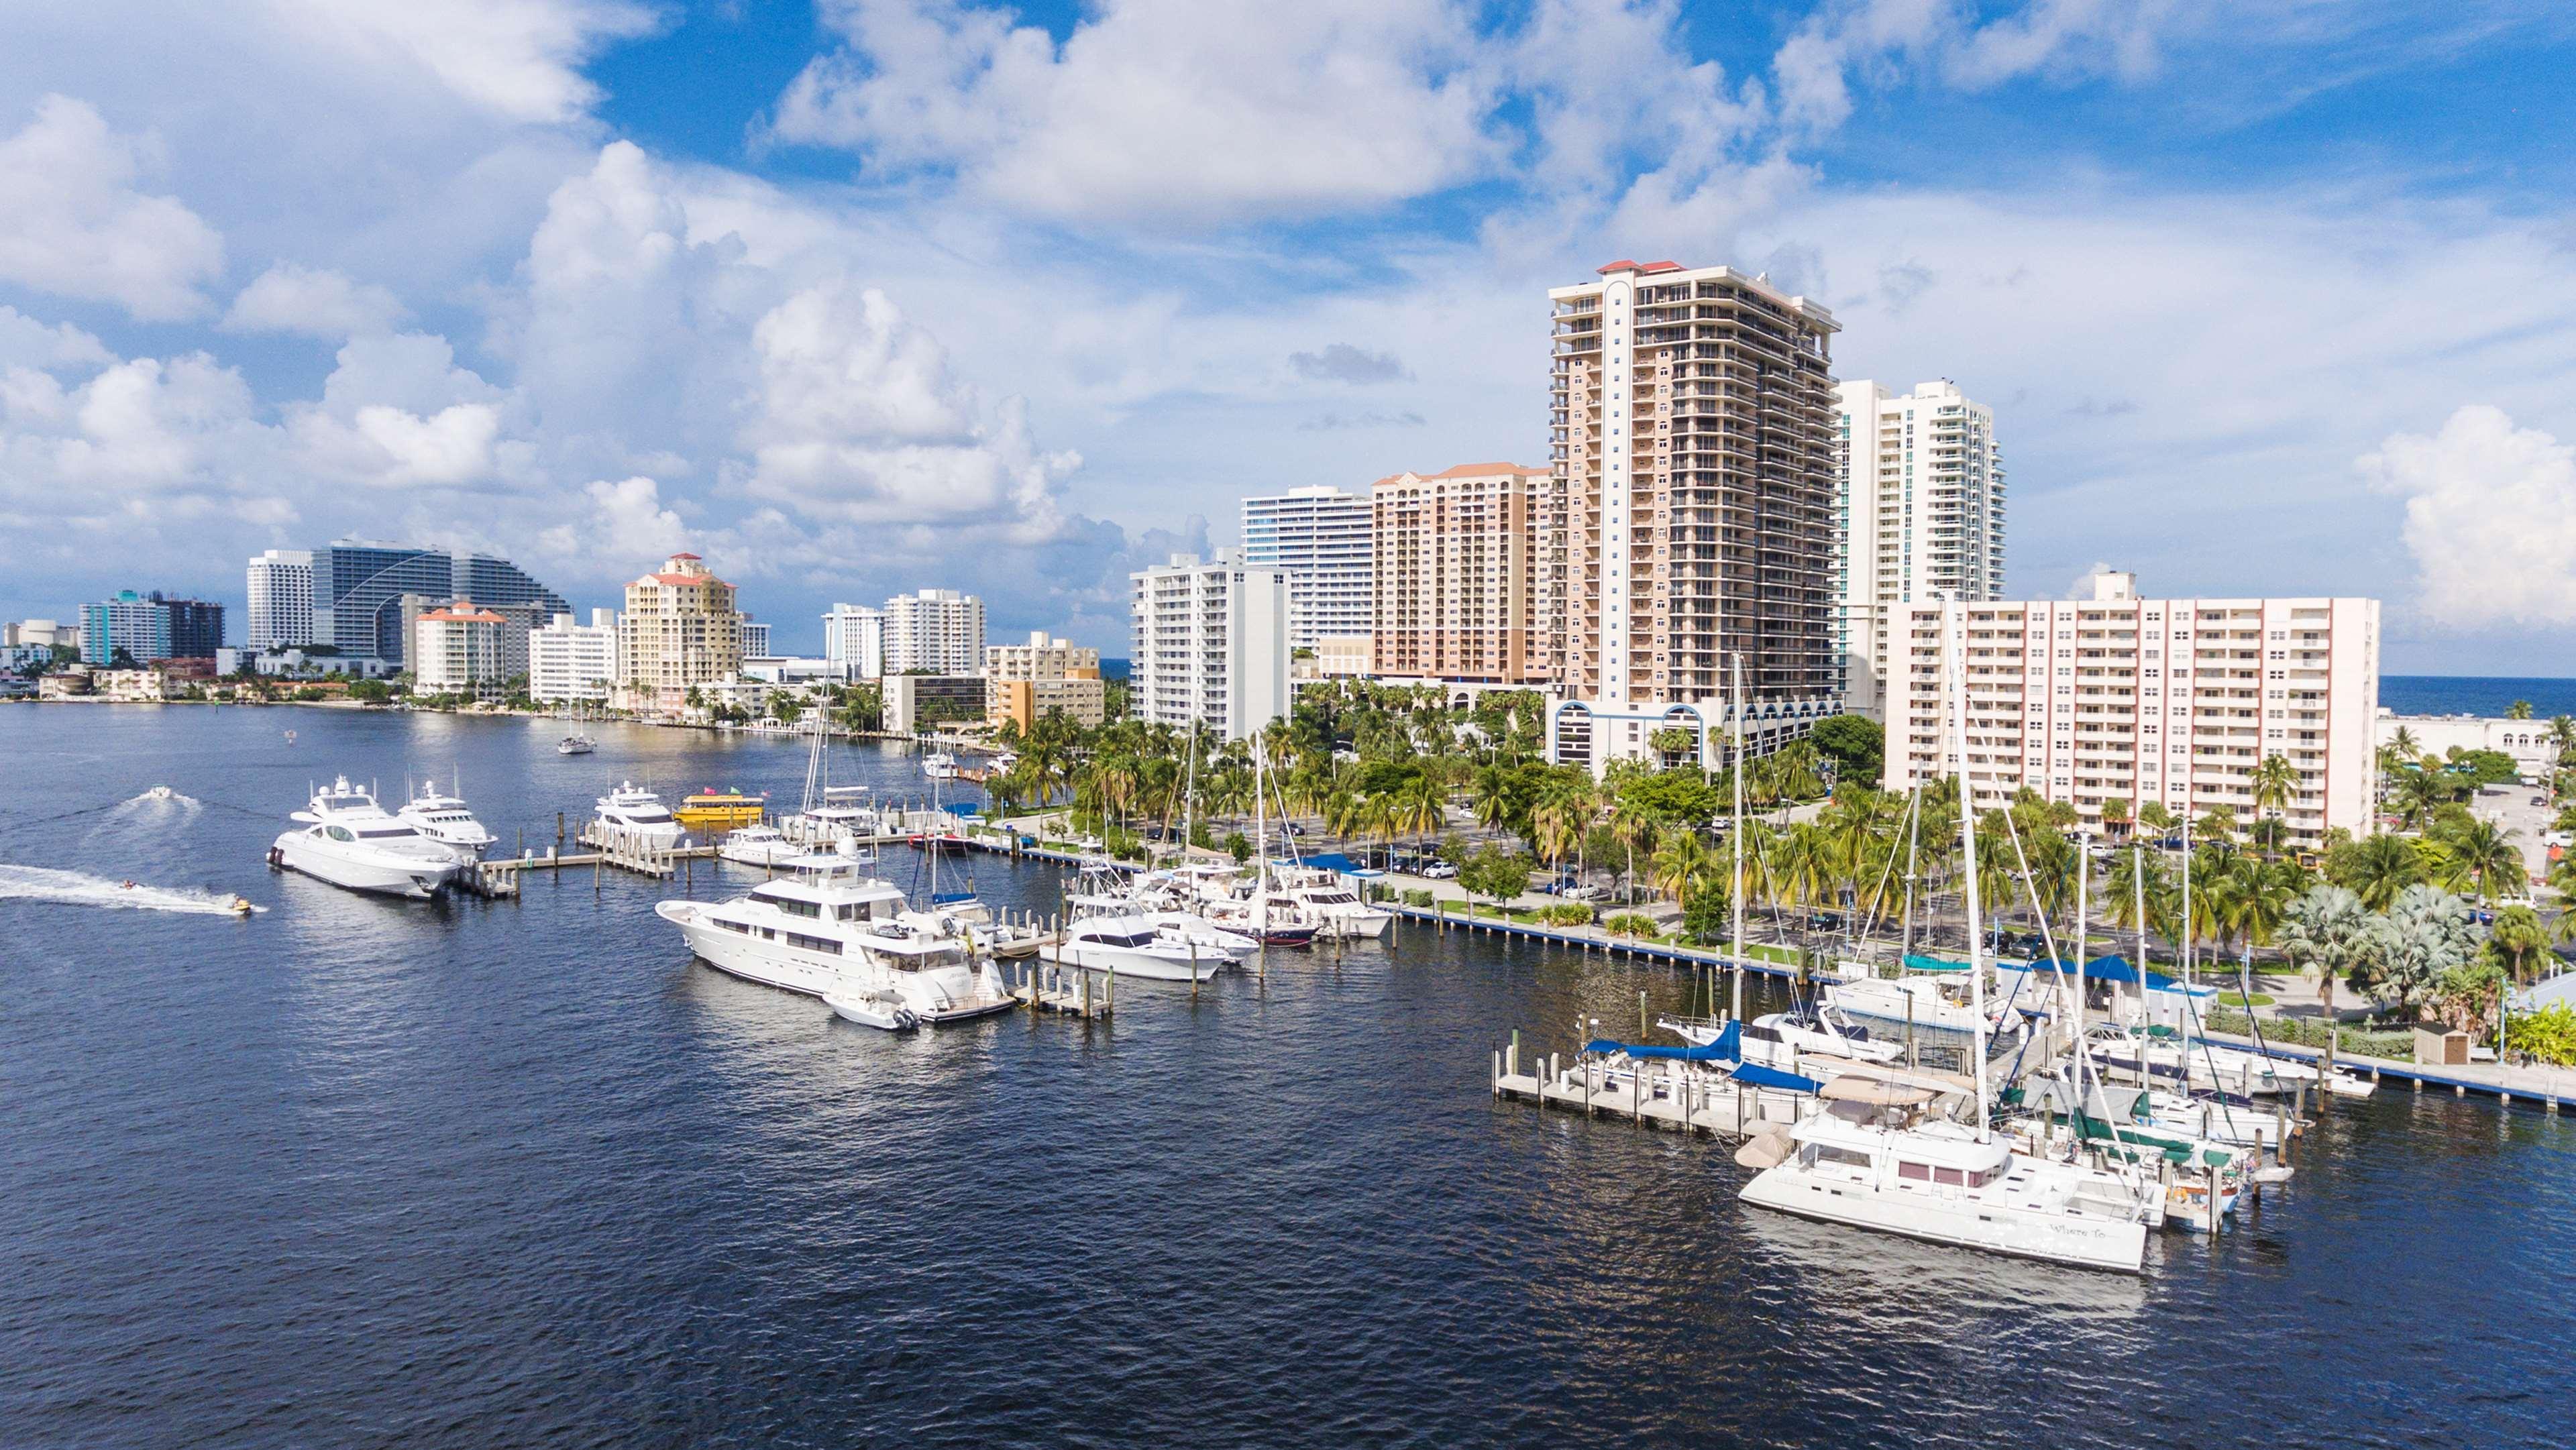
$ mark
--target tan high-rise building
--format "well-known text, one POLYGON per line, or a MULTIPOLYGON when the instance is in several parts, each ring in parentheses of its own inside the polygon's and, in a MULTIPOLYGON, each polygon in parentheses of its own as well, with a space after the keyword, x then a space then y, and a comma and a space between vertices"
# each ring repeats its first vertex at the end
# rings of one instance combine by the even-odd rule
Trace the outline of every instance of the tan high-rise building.
POLYGON ((1517 686, 1549 684, 1554 678, 1554 616, 1542 611, 1543 583, 1556 523, 1551 470, 1507 463, 1466 464, 1433 474, 1401 473, 1373 485, 1373 676, 1517 686))
POLYGON ((2090 600, 1917 602, 1899 608, 1887 692, 1886 787, 1897 791, 1953 773, 1958 736, 1949 726, 1950 669, 1964 638, 1967 782, 1979 805, 2001 805, 2023 787, 2075 805, 2089 825, 2102 828, 2106 801, 2131 819, 2149 801, 2194 818, 2225 805, 2243 828, 2278 807, 2294 839, 2313 845, 2330 829, 2370 830, 2378 681, 2379 602, 2368 598, 2140 599, 2129 573, 2097 574, 2090 600), (2254 773, 2272 755, 2285 758, 2295 778, 2285 803, 2257 802, 2254 773))
POLYGON ((1620 261, 1600 268, 1598 280, 1553 290, 1552 459, 1560 485, 1564 547, 1562 693, 1550 716, 1553 758, 1592 764, 1657 752, 1654 737, 1676 727, 1697 738, 1697 758, 1714 764, 1723 748, 1731 667, 1741 664, 1749 750, 1772 749, 1837 709, 1833 566, 1837 411, 1828 344, 1838 326, 1827 308, 1730 268, 1620 261))
POLYGON ((625 708, 671 716, 684 711, 689 689, 736 675, 741 667, 741 621, 734 587, 712 575, 698 555, 684 553, 671 556, 660 569, 627 585, 624 611, 618 620, 617 703, 625 708))

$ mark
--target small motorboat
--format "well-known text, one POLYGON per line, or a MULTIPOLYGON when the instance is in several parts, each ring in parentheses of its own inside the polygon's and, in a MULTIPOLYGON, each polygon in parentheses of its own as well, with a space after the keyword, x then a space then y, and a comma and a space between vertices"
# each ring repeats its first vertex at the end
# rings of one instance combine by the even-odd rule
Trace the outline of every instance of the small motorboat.
POLYGON ((154 800, 165 801, 172 799, 176 793, 172 788, 166 785, 155 785, 146 792, 147 797, 154 800))
POLYGON ((919 1025, 919 1017, 893 992, 881 989, 872 991, 846 991, 825 994, 822 998, 825 1005, 838 1017, 857 1024, 888 1031, 908 1030, 919 1025))

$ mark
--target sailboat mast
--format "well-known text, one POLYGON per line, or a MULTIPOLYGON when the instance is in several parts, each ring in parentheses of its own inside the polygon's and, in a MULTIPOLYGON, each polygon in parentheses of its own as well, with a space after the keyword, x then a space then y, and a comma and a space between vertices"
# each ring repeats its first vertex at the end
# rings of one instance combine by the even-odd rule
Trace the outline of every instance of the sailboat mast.
POLYGON ((2193 960, 2195 947, 2192 912, 2191 889, 2192 846, 2190 831, 2191 823, 2187 796, 2182 834, 2183 858, 2181 876, 2181 966, 2185 988, 2189 988, 2194 983, 2193 960))
POLYGON ((1918 875, 1917 859, 1922 810, 1928 782, 1917 781, 1909 809, 1906 876, 1900 953, 1900 957, 1912 954, 1911 940, 1912 912, 1918 875))
POLYGON ((1740 652, 1730 657, 1733 754, 1731 769, 1733 821, 1732 830, 1733 876, 1731 898, 1732 961, 1734 966, 1732 1018, 1742 1021, 1744 1009, 1744 950, 1745 893, 1744 852, 1745 825, 1744 810, 1744 776, 1747 763, 1744 748, 1744 705, 1742 691, 1740 652))
POLYGON ((1945 615, 1956 613, 1957 623, 1950 673, 1950 708, 1956 744, 1956 778, 1959 790, 1965 897, 1965 918, 1968 936, 1971 1004, 1971 1047, 1977 1103, 1976 1140, 1986 1142, 1990 1136, 1982 934, 1975 836, 1975 811, 1967 773, 1966 611, 1955 596, 1945 603, 1945 615))
POLYGON ((2076 842, 2079 855, 2079 887, 2075 931, 2076 971, 2073 1002, 2075 1079, 2079 1108, 2082 1103, 2081 1092, 2084 1073, 2087 983, 2085 974, 2089 949, 2089 835, 2079 835, 2076 842))
POLYGON ((2136 931, 2140 1021, 2143 1022, 2145 1014, 2145 980, 2148 964, 2147 920, 2145 886, 2143 871, 2142 843, 2133 841, 2133 879, 2136 931))

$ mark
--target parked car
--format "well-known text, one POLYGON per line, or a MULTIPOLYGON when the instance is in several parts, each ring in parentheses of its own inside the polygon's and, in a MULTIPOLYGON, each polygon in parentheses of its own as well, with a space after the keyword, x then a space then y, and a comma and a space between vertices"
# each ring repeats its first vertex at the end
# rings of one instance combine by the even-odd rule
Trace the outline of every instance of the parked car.
POLYGON ((2547 802, 2546 797, 2535 795, 2530 798, 2530 805, 2534 807, 2546 808, 2547 802))
POLYGON ((1589 902, 1608 901, 1614 894, 1608 887, 1596 885, 1570 887, 1563 894, 1570 900, 1589 902))
POLYGON ((1433 861, 1422 868, 1421 874, 1426 878, 1437 880, 1450 880, 1458 877, 1458 870, 1456 866, 1445 861, 1433 861))
POLYGON ((1296 821, 1282 822, 1282 829, 1288 836, 1301 836, 1306 833, 1304 827, 1296 821))

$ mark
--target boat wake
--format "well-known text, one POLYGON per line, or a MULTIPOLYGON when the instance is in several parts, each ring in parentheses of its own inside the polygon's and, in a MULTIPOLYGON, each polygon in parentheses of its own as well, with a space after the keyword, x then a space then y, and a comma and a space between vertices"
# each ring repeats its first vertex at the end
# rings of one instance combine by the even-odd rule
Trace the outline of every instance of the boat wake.
POLYGON ((118 814, 127 814, 158 807, 168 807, 191 813, 201 810, 204 802, 166 786, 157 786, 119 803, 112 809, 118 814))
POLYGON ((187 914, 236 915, 234 895, 204 890, 133 885, 80 872, 0 863, 0 900, 25 900, 114 909, 154 910, 187 914))

